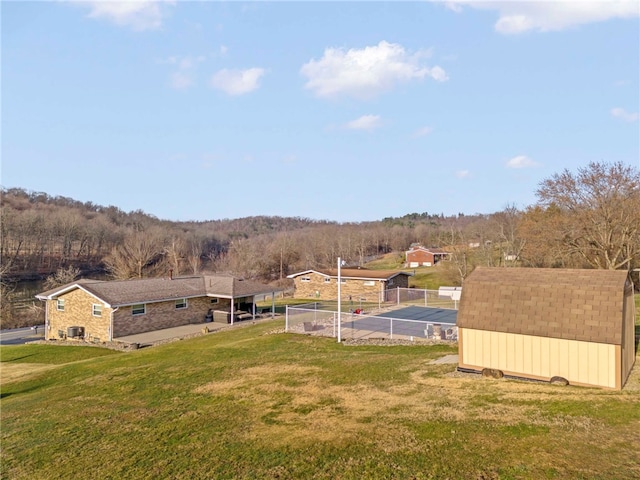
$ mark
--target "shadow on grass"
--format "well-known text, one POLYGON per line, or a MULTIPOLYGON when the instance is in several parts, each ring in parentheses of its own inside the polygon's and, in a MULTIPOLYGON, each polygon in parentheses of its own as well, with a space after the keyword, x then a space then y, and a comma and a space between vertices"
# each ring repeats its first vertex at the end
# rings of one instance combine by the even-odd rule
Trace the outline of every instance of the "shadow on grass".
POLYGON ((40 388, 39 386, 32 386, 32 387, 21 389, 23 390, 9 391, 4 391, 0 392, 0 399, 8 398, 10 396, 19 394, 28 393, 32 392, 40 388))
POLYGON ((25 355, 20 357, 12 358, 13 359, 3 361, 3 363, 7 362, 5 363, 17 362, 26 358, 32 357, 35 355, 33 354, 28 354, 30 355, 25 355))

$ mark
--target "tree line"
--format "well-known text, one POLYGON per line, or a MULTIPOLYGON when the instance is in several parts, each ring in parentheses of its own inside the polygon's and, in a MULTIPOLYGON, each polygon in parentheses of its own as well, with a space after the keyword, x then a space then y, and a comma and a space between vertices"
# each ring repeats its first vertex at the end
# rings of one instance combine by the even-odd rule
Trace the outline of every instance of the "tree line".
POLYGON ((543 180, 536 191, 537 203, 522 209, 507 205, 502 211, 489 214, 460 214, 452 216, 425 213, 412 213, 371 222, 342 223, 304 218, 263 216, 195 222, 178 222, 162 220, 138 210, 127 213, 114 206, 106 207, 17 188, 3 189, 0 207, 0 255, 3 292, 10 291, 11 282, 23 279, 47 278, 57 274, 60 281, 79 275, 89 276, 93 273, 103 273, 114 279, 175 275, 223 272, 267 282, 284 282, 288 274, 308 269, 334 267, 339 256, 352 266, 362 265, 382 255, 395 252, 400 256, 414 243, 448 249, 450 261, 442 263, 443 277, 452 284, 460 284, 477 265, 502 266, 627 269, 640 268, 640 170, 621 163, 591 163, 574 172, 566 170, 543 180))

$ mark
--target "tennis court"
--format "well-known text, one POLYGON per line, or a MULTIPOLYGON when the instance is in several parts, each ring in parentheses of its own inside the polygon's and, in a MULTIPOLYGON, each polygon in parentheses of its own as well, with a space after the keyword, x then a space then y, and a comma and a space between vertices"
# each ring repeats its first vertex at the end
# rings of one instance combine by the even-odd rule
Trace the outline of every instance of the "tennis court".
POLYGON ((409 306, 373 315, 359 314, 343 315, 341 326, 346 336, 370 336, 375 334, 396 337, 404 337, 427 338, 447 340, 457 339, 457 330, 455 326, 457 318, 457 310, 414 306, 409 306))

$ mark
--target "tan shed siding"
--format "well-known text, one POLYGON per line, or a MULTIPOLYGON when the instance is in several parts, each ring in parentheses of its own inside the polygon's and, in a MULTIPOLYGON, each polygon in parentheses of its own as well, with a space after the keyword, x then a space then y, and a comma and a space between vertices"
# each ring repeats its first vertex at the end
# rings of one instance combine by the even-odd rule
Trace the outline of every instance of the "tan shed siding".
POLYGON ((636 355, 635 350, 635 308, 633 290, 630 283, 625 290, 625 294, 623 308, 623 315, 624 319, 621 349, 621 372, 622 382, 625 382, 633 367, 636 355))
POLYGON ((48 306, 48 325, 46 331, 46 339, 51 340, 59 339, 58 331, 61 330, 66 334, 69 327, 77 326, 84 327, 85 331, 85 339, 90 340, 98 338, 102 341, 107 341, 109 336, 109 329, 111 309, 106 307, 105 304, 93 296, 80 289, 75 289, 58 297, 66 302, 64 311, 57 311, 57 299, 47 300, 48 306), (92 311, 93 304, 98 304, 102 305, 101 317, 93 316, 92 311))
POLYGON ((526 377, 549 379, 554 376, 564 377, 570 382, 612 388, 620 388, 616 381, 615 345, 554 338, 532 336, 463 328, 458 330, 461 338, 461 365, 475 369, 491 368, 526 377))

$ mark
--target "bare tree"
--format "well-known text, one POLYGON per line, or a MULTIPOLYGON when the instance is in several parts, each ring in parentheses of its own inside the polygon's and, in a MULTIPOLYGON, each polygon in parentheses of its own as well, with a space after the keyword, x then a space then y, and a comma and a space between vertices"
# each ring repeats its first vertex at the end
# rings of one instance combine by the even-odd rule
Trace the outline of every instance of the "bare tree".
POLYGON ((187 254, 187 243, 181 236, 173 235, 168 240, 168 242, 164 249, 165 257, 170 267, 175 275, 180 275, 183 259, 187 254))
POLYGON ((12 304, 15 288, 15 283, 7 281, 6 276, 11 270, 12 266, 10 261, 7 261, 3 258, 0 264, 0 322, 1 328, 12 328, 13 314, 12 304))
POLYGON ((195 236, 193 236, 188 239, 187 244, 187 262, 194 276, 200 272, 202 262, 201 260, 203 253, 203 240, 195 236))
POLYGON ((562 214, 562 224, 563 245, 569 253, 579 255, 592 267, 602 269, 629 269, 640 257, 640 170, 619 162, 612 164, 591 162, 586 168, 579 168, 576 174, 566 170, 543 181, 536 193, 539 199, 539 204, 546 207, 553 205, 557 206, 562 214))
POLYGON ((79 277, 81 272, 77 267, 69 266, 65 268, 60 268, 53 274, 48 277, 45 281, 44 286, 45 290, 53 289, 54 288, 74 281, 79 277))
POLYGON ((160 232, 151 229, 146 232, 137 231, 125 237, 123 243, 114 247, 112 251, 105 260, 105 265, 114 277, 118 279, 141 278, 147 274, 151 274, 154 266, 158 263, 162 256, 163 252, 162 238, 160 232))
POLYGON ((496 227, 497 241, 494 246, 499 250, 500 260, 504 266, 516 266, 526 242, 527 241, 519 237, 518 232, 518 226, 522 213, 514 206, 507 206, 504 210, 493 215, 493 220, 496 227))
POLYGON ((559 208, 555 204, 545 208, 539 205, 530 207, 523 213, 517 228, 519 237, 525 239, 520 257, 520 262, 527 267, 541 268, 546 267, 565 268, 581 266, 582 262, 575 264, 572 260, 572 256, 563 245, 563 230, 564 216, 559 208))

